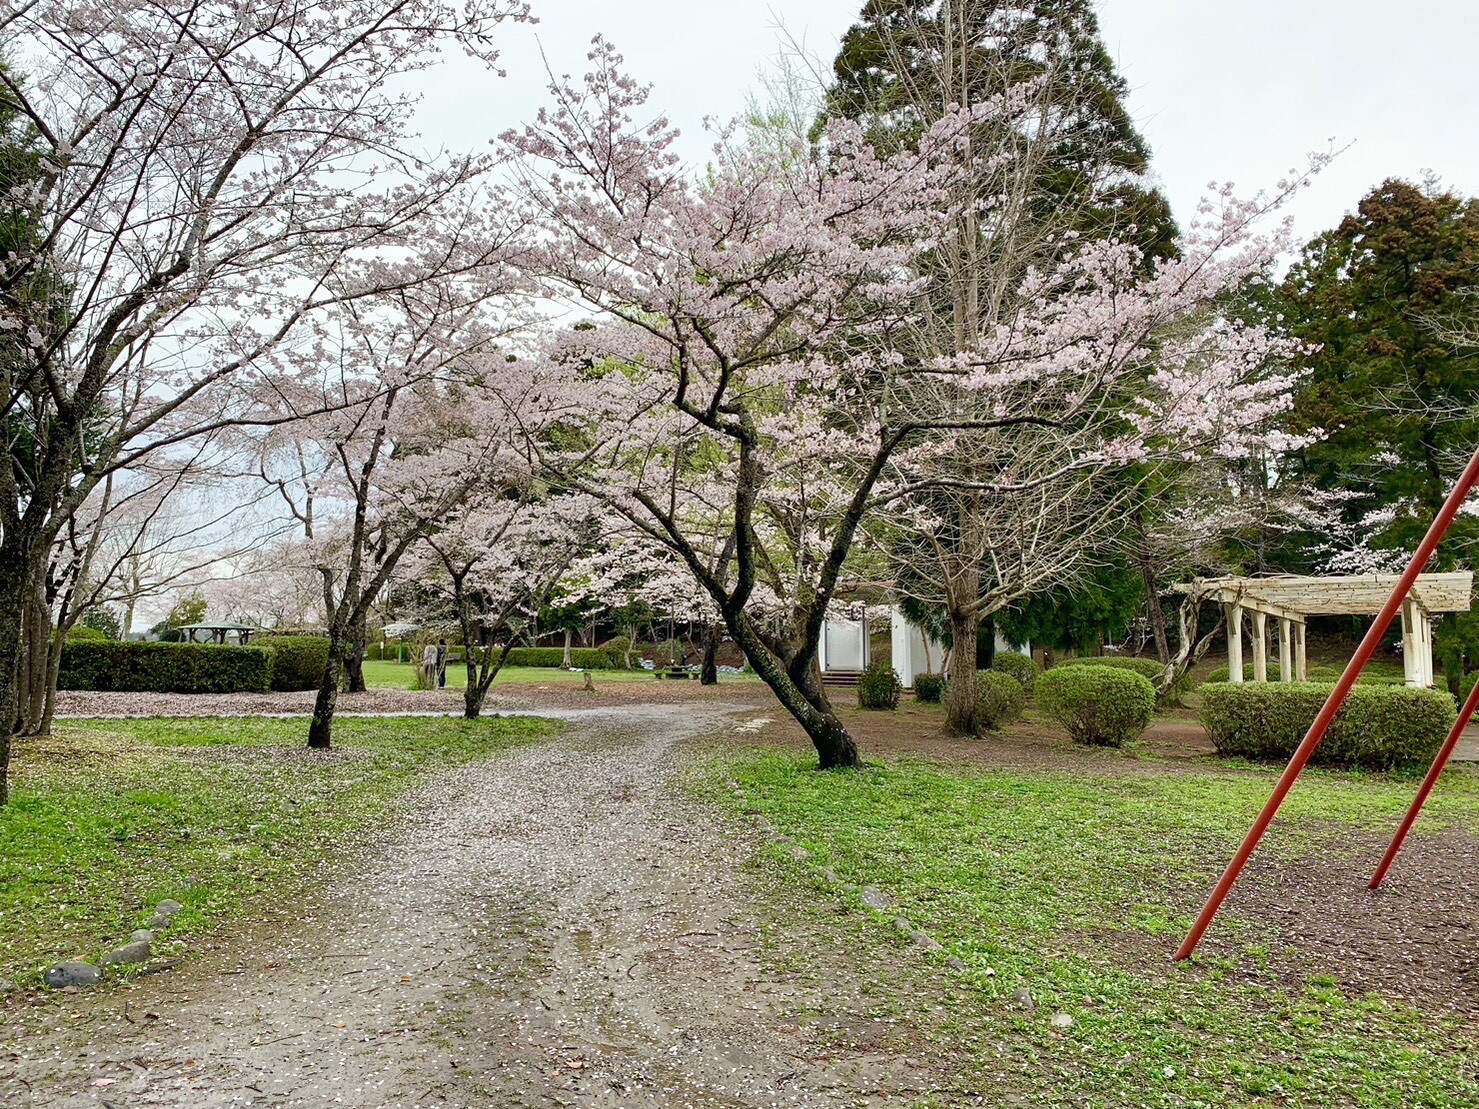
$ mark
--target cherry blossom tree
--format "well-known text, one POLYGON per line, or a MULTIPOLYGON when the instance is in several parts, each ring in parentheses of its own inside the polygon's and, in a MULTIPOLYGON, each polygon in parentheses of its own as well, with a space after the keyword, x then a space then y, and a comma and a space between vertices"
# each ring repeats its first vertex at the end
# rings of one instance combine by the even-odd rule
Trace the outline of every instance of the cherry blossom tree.
MULTIPOLYGON (((492 162, 487 155, 450 157, 420 149, 412 134, 414 102, 401 78, 434 64, 442 46, 455 43, 492 66, 492 34, 502 20, 526 17, 524 5, 510 0, 391 0, 304 6, 209 0, 187 5, 129 0, 98 6, 48 0, 0 3, 0 36, 26 70, 0 69, 0 88, 39 155, 39 171, 4 196, 7 214, 30 230, 0 268, 0 323, 24 356, 4 359, 0 398, 14 461, 23 441, 28 464, 0 469, 0 659, 18 657, 22 598, 42 572, 51 542, 109 472, 136 466, 146 455, 243 419, 240 386, 281 372, 268 356, 285 343, 309 345, 324 313, 390 292, 415 289, 430 276, 478 273, 491 262, 473 194, 492 162)), ((0 732, 8 737, 17 715, 16 669, 0 671, 0 732)), ((8 757, 8 739, 0 739, 0 790, 8 757)))

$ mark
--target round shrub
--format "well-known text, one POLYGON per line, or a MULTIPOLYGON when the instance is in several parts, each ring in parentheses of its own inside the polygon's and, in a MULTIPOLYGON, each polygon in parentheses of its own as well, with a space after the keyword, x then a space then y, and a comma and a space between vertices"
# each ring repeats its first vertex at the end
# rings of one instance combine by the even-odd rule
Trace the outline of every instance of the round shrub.
POLYGON ((1153 717, 1156 701, 1155 688, 1147 677, 1130 669, 1105 666, 1058 666, 1039 676, 1036 685, 1037 704, 1045 714, 1065 727, 1075 742, 1089 745, 1118 746, 1142 733, 1153 717))
MULTIPOLYGON (((1116 656, 1088 657, 1064 660, 1057 665, 1064 666, 1094 665, 1129 670, 1144 676, 1157 688, 1166 668, 1156 659, 1116 656)), ((1178 703, 1182 695, 1191 691, 1195 684, 1188 673, 1179 679, 1162 694, 1158 694, 1158 702, 1163 705, 1178 703)))
MULTIPOLYGON (((1353 687, 1309 761, 1316 765, 1389 769, 1427 766, 1456 718, 1456 704, 1446 691, 1373 684, 1353 687)), ((1299 744, 1333 688, 1333 683, 1251 683, 1211 683, 1201 686, 1200 717, 1219 754, 1257 759, 1287 760, 1299 744)))
POLYGON ((946 685, 946 680, 942 675, 932 674, 920 674, 915 677, 915 695, 917 701, 929 703, 938 703, 942 700, 946 685))
POLYGON ((857 691, 859 707, 863 709, 890 710, 896 709, 902 693, 902 683, 888 662, 875 662, 862 672, 858 680, 857 691))
POLYGON ((100 642, 107 641, 109 637, 100 630, 80 624, 74 626, 67 631, 64 641, 68 643, 83 642, 100 642))
POLYGON ((1021 683, 1015 676, 992 669, 977 672, 978 689, 976 706, 973 720, 974 730, 978 735, 987 731, 996 731, 1019 717, 1026 700, 1026 693, 1021 683))
POLYGON ((990 670, 1009 676, 1018 682, 1026 696, 1032 695, 1037 677, 1042 671, 1038 664, 1030 656, 1018 652, 998 651, 995 655, 990 670))
POLYGON ((628 636, 618 635, 599 645, 598 649, 607 660, 609 669, 626 669, 628 665, 628 660, 632 647, 632 641, 628 636))

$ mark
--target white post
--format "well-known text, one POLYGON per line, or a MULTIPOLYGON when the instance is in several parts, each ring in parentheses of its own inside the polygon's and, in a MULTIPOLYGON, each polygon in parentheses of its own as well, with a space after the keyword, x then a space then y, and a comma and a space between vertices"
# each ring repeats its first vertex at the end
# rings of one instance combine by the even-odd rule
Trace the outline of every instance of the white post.
POLYGON ((818 664, 819 670, 823 673, 827 673, 827 649, 828 627, 829 622, 825 617, 822 623, 818 645, 818 664))
POLYGON ((1253 611, 1253 632, 1254 680, 1258 682, 1267 682, 1267 630, 1266 626, 1267 618, 1266 614, 1260 611, 1253 611))
POLYGON ((1417 615, 1415 603, 1407 599, 1401 607, 1401 620, 1402 624, 1401 637, 1403 656, 1405 684, 1409 686, 1422 686, 1422 681, 1419 666, 1420 648, 1418 644, 1417 615))
POLYGON ((1280 618, 1279 623, 1279 663, 1280 681, 1286 683, 1294 680, 1293 658, 1291 653, 1292 639, 1292 633, 1291 621, 1287 618, 1280 618))
POLYGON ((1229 680, 1240 683, 1244 681, 1243 668, 1242 634, 1241 634, 1243 611, 1241 604, 1226 605, 1228 646, 1229 680))
POLYGON ((1302 622, 1295 626, 1295 660, 1296 680, 1302 682, 1308 681, 1307 649, 1306 636, 1306 624, 1302 622))
POLYGON ((1427 688, 1432 686, 1434 677, 1432 624, 1427 613, 1419 605, 1417 609, 1418 614, 1420 687, 1427 688))

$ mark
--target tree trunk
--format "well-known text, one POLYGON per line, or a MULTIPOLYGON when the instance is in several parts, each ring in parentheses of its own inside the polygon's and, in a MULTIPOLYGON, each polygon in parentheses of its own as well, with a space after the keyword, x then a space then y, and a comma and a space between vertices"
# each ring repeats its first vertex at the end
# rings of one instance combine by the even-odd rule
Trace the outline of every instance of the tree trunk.
POLYGON ((704 649, 700 680, 702 685, 714 685, 718 683, 717 668, 717 651, 720 644, 721 630, 719 625, 711 624, 706 630, 704 649))
POLYGON ((345 662, 345 689, 350 692, 363 692, 367 690, 363 669, 367 640, 367 617, 361 617, 355 624, 352 630, 352 641, 345 662))
POLYGON ((340 682, 348 652, 347 630, 341 626, 331 626, 329 656, 317 695, 309 732, 307 746, 312 749, 327 749, 331 747, 332 728, 340 682))
POLYGON ((53 627, 43 585, 38 580, 26 594, 22 636, 21 707, 18 732, 24 735, 39 734, 45 710, 53 627))
POLYGON ((955 610, 950 613, 952 639, 950 672, 946 698, 946 731, 958 735, 974 734, 978 684, 976 673, 976 649, 980 620, 974 613, 955 610))
POLYGON ((786 665, 749 627, 746 617, 741 613, 735 618, 726 615, 726 625, 757 673, 766 683, 783 706, 804 729, 817 751, 819 770, 856 768, 861 765, 857 745, 819 692, 812 700, 791 676, 786 665))
POLYGON ((572 668, 573 662, 572 648, 573 636, 573 632, 571 628, 567 626, 564 631, 564 651, 562 665, 566 670, 572 668))
POLYGON ((29 574, 23 555, 13 550, 0 549, 0 806, 8 800, 8 771, 12 741, 20 723, 22 632, 29 574))

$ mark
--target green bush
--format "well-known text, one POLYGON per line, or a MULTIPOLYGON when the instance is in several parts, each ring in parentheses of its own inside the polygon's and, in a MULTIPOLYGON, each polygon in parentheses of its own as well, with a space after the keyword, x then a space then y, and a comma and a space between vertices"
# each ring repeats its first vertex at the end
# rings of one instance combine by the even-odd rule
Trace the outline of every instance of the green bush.
POLYGON ((106 642, 110 638, 100 630, 80 624, 74 626, 66 633, 65 642, 69 643, 78 642, 106 642))
MULTIPOLYGON (((1376 685, 1353 687, 1310 760, 1312 764, 1387 769, 1427 766, 1456 718, 1456 706, 1447 691, 1376 685)), ((1200 716, 1219 754, 1259 759, 1288 759, 1294 752, 1332 690, 1334 683, 1244 683, 1210 683, 1202 686, 1200 716)))
POLYGON ((252 639, 252 645, 270 651, 273 659, 271 685, 273 691, 299 691, 316 690, 322 681, 329 657, 329 639, 323 636, 295 635, 261 635, 252 639))
POLYGON ((659 667, 675 666, 680 665, 686 654, 686 647, 679 639, 669 639, 655 645, 653 649, 654 660, 659 667))
MULTIPOLYGON (((1145 658, 1116 656, 1087 657, 1064 660, 1057 665, 1066 666, 1096 665, 1133 671, 1146 677, 1157 688, 1165 668, 1158 660, 1145 658)), ((1195 684, 1188 673, 1174 683, 1158 700, 1163 704, 1179 702, 1182 695, 1191 691, 1195 684)))
POLYGON ((977 672, 978 692, 973 722, 974 730, 978 735, 986 731, 995 731, 1019 717, 1028 695, 1020 681, 1015 675, 990 669, 977 672))
POLYGON ((1059 665, 1041 675, 1036 684, 1036 702, 1044 713, 1066 727, 1075 742, 1091 745, 1118 746, 1142 733, 1153 717, 1156 701, 1155 688, 1147 677, 1128 668, 1104 666, 1063 666, 1059 665))
POLYGON ((946 680, 942 675, 932 674, 920 674, 915 677, 915 695, 917 701, 928 703, 939 703, 942 699, 946 685, 946 680))
POLYGON ((897 708, 902 693, 902 684, 889 663, 880 661, 872 664, 860 675, 857 687, 858 704, 861 709, 892 710, 897 708))
POLYGON ((1010 676, 1018 682, 1026 696, 1031 696, 1034 690, 1036 680, 1042 669, 1030 656, 1018 652, 998 651, 993 658, 991 670, 1010 676))
POLYGON ((628 669, 627 659, 632 647, 632 642, 628 636, 618 635, 599 645, 598 650, 606 657, 609 669, 628 669))
MULTIPOLYGON (((510 649, 505 665, 517 667, 557 668, 563 666, 564 647, 519 647, 510 649)), ((597 670, 622 669, 620 658, 614 663, 602 648, 573 648, 571 654, 572 664, 575 668, 597 670)))
MULTIPOLYGON (((1358 684, 1367 685, 1405 686, 1405 676, 1402 671, 1385 664, 1368 664, 1358 679, 1358 684)), ((1344 665, 1307 665, 1307 677, 1312 682, 1325 682, 1336 683, 1343 672, 1344 665)), ((1228 682, 1230 675, 1230 668, 1225 665, 1213 669, 1202 684, 1228 682)), ((1267 671, 1270 680, 1277 680, 1280 671, 1276 660, 1270 659, 1267 671)), ((1254 667, 1252 663, 1245 663, 1243 669, 1245 683, 1254 681, 1254 667)))
POLYGON ((272 679, 272 653, 262 648, 208 644, 102 641, 71 641, 64 646, 58 683, 60 689, 129 692, 219 693, 270 691, 272 679))
POLYGON ((1475 685, 1476 680, 1479 680, 1479 671, 1473 671, 1468 673, 1461 675, 1459 681, 1459 703, 1465 701, 1475 685))

